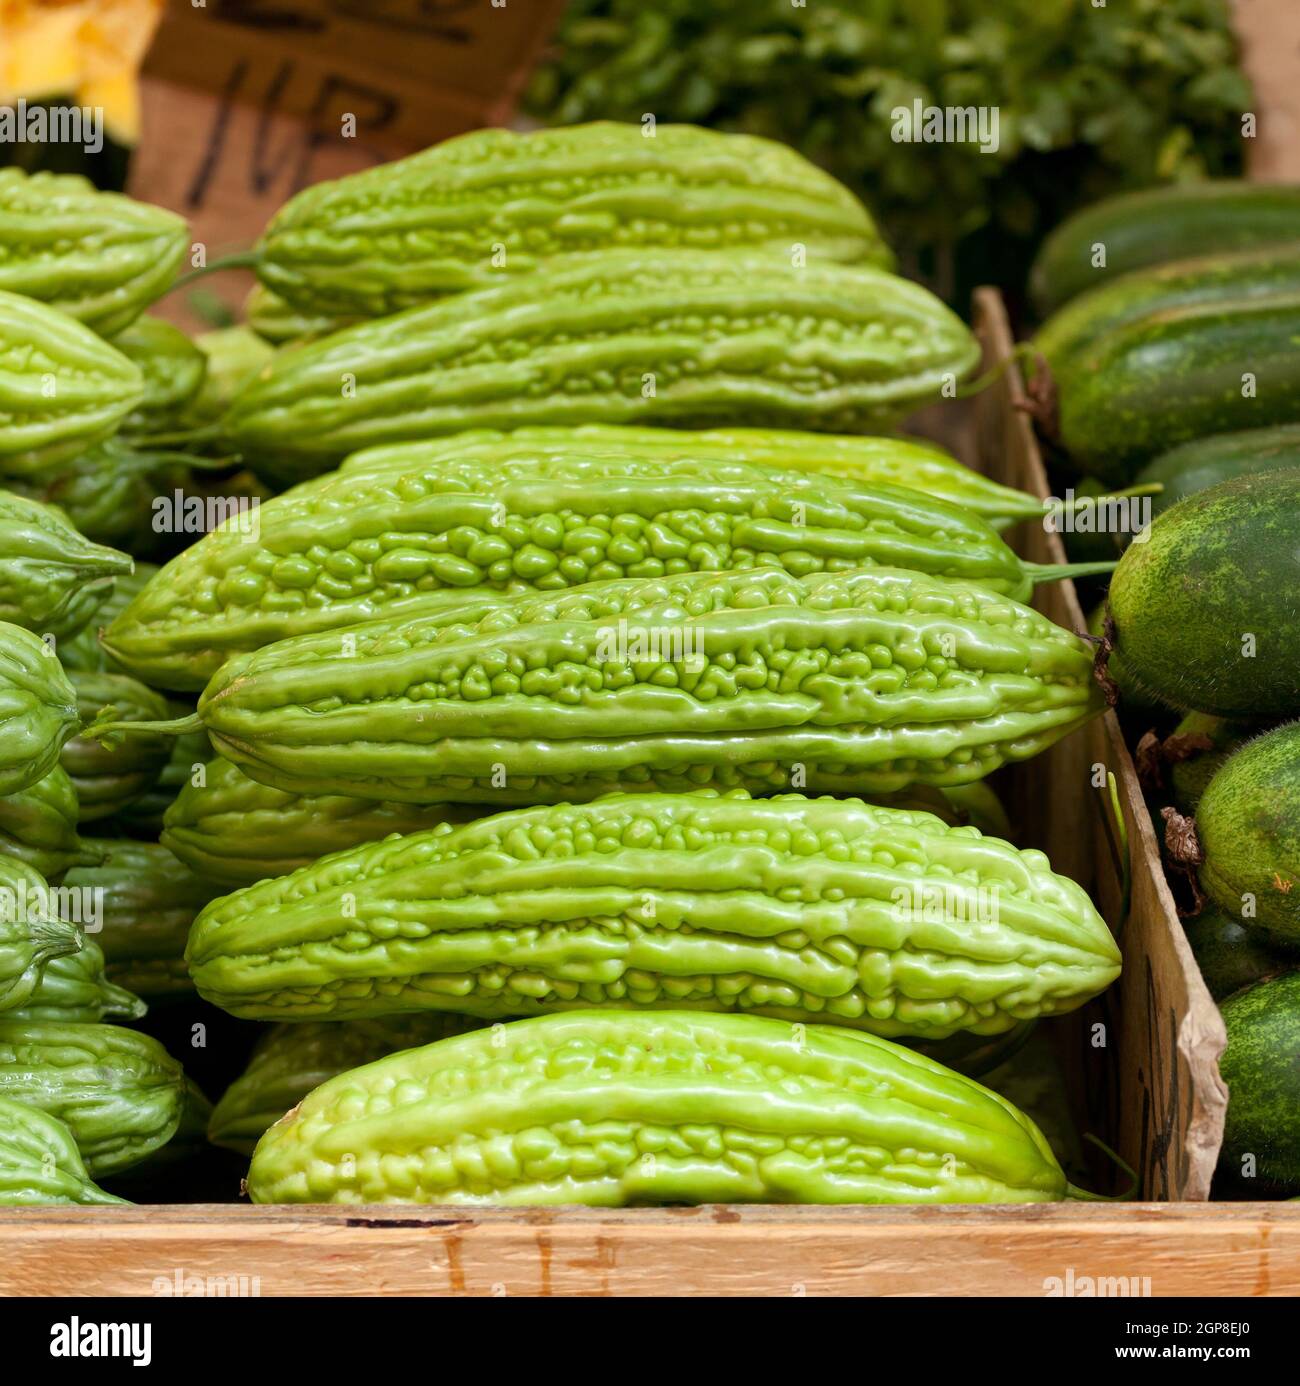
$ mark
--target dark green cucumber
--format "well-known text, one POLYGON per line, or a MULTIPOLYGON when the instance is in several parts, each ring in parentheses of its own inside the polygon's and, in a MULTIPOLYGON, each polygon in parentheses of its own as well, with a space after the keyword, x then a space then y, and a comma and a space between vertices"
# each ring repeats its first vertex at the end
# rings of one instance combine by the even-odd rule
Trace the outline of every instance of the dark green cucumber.
POLYGON ((1229 254, 1200 256, 1121 275, 1108 275, 1100 285, 1071 300, 1042 326, 1033 341, 1055 374, 1065 371, 1104 335, 1157 312, 1236 300, 1273 299, 1300 294, 1300 239, 1293 243, 1259 248, 1229 254))
POLYGON ((1043 316, 1081 293, 1119 275, 1166 262, 1300 239, 1300 186, 1246 183, 1238 180, 1220 180, 1152 189, 1117 196, 1092 204, 1070 217, 1045 239, 1030 273, 1030 289, 1036 307, 1043 316), (1098 247, 1104 247, 1105 262, 1098 267, 1098 247))
POLYGON ((1278 947, 1261 931, 1250 929, 1214 908, 1206 907, 1199 915, 1184 921, 1184 931, 1211 997, 1217 1002, 1291 965, 1300 964, 1300 952, 1278 947))
POLYGON ((1300 294, 1262 301, 1239 299, 1202 306, 1164 310, 1104 334, 1058 375, 1060 441, 1081 469, 1113 483, 1128 483, 1143 462, 1181 443, 1215 433, 1300 422, 1300 294))
POLYGON ((1158 484, 1164 489, 1151 497, 1153 514, 1159 515, 1190 495, 1231 478, 1268 471, 1290 469, 1300 472, 1300 424, 1271 428, 1251 429, 1199 438, 1174 448, 1151 461, 1137 473, 1136 482, 1141 486, 1158 484))
POLYGON ((1225 1000, 1221 1008, 1228 1043, 1218 1065, 1229 1090, 1229 1102, 1216 1182, 1252 1198, 1294 1195, 1300 1192, 1300 971, 1288 971, 1263 980, 1225 1000))
POLYGON ((1241 719, 1278 719, 1300 711, 1300 602, 1300 549, 1296 528, 1300 491, 1295 473, 1273 472, 1227 481, 1192 496, 1153 522, 1145 541, 1130 544, 1112 578, 1107 602, 1115 627, 1115 642, 1125 675, 1170 706, 1241 719))
MULTIPOLYGON (((1146 713, 1157 713, 1160 709, 1160 703, 1129 671, 1120 652, 1115 650, 1108 660, 1107 673, 1119 696, 1119 705, 1122 712, 1139 714, 1146 713)), ((1107 612, 1106 603, 1102 602, 1092 610, 1088 618, 1088 634, 1099 642, 1103 636, 1107 612)))
POLYGON ((1200 869, 1201 887, 1229 917, 1262 928, 1285 943, 1300 943, 1300 723, 1292 722, 1254 739, 1234 754, 1208 785, 1199 803, 1196 824, 1204 859, 1200 869))

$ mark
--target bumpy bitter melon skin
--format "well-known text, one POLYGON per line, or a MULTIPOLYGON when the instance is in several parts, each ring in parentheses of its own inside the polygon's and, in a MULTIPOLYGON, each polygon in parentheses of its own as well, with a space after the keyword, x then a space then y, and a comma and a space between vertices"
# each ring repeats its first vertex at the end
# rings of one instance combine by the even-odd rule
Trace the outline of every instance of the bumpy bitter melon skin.
POLYGON ((0 473, 22 476, 39 473, 45 466, 90 448, 113 432, 143 397, 143 379, 139 368, 119 351, 73 318, 34 300, 0 291, 0 473))
POLYGON ((951 1203, 1052 1201, 1067 1196, 1067 1180, 1037 1127, 1004 1098, 913 1053, 875 1037, 754 1017, 596 1012, 521 1021, 407 1050, 327 1081, 264 1135, 253 1156, 247 1190, 255 1203, 295 1202, 626 1205, 664 1202, 951 1203))
POLYGON ((83 1205, 122 1205, 125 1201, 99 1188, 91 1179, 67 1125, 31 1104, 0 1096, 0 1206, 83 1205))
POLYGON ((335 474, 305 484, 259 508, 256 536, 223 525, 180 554, 115 618, 103 639, 113 658, 150 682, 200 689, 228 657, 285 638, 429 608, 438 596, 456 605, 483 589, 502 592, 553 591, 594 581, 657 577, 692 571, 779 568, 799 576, 882 564, 972 581, 1028 602, 1036 577, 1052 573, 1025 565, 982 519, 960 508, 906 489, 693 457, 537 456, 526 443, 487 459, 465 459, 419 444, 388 450, 403 457, 377 472, 335 474))
POLYGON ((0 170, 0 289, 45 301, 106 336, 122 330, 165 290, 175 276, 189 245, 189 230, 183 218, 156 206, 98 189, 83 177, 42 172, 29 175, 11 166, 0 170))
POLYGON ((23 1004, 3 1013, 6 1020, 58 1021, 76 1023, 97 1023, 110 1016, 135 1021, 147 1012, 146 1002, 107 979, 103 952, 93 938, 85 937, 78 952, 52 959, 42 969, 39 981, 23 1004))
POLYGON ((300 796, 251 781, 235 764, 219 757, 207 764, 202 783, 187 781, 166 813, 160 842, 200 878, 230 890, 289 873, 330 854, 399 833, 422 831, 445 821, 457 823, 479 815, 479 809, 456 805, 425 806, 334 796, 300 796))
MULTIPOLYGON (((522 444, 535 456, 553 458, 623 456, 634 459, 678 458, 746 464, 757 467, 804 472, 872 485, 882 484, 916 490, 974 512, 999 531, 1020 519, 1041 519, 1044 505, 1037 497, 996 482, 963 463, 934 443, 913 437, 840 435, 778 429, 720 429, 704 430, 592 424, 567 427, 527 427, 507 433, 485 429, 464 432, 421 445, 430 457, 434 448, 458 458, 489 462, 517 453, 522 444)), ((404 444, 363 449, 341 462, 340 472, 372 471, 404 466, 408 453, 404 444)))
POLYGON ((16 793, 44 778, 57 765, 61 749, 78 728, 80 723, 75 691, 51 647, 34 634, 18 626, 0 621, 0 796, 16 793))
POLYGON ((76 925, 59 918, 45 880, 38 873, 16 859, 0 856, 0 1015, 25 1004, 39 985, 43 969, 56 958, 78 952, 83 944, 83 937, 76 925))
POLYGON ((319 314, 305 314, 292 307, 286 300, 259 281, 249 292, 243 304, 243 316, 250 330, 264 346, 268 357, 276 347, 303 342, 327 335, 354 324, 358 319, 352 315, 338 316, 319 314))
POLYGON ((305 313, 379 317, 441 295, 488 287, 507 275, 525 274, 574 256, 616 248, 632 251, 768 249, 788 256, 801 245, 811 260, 867 261, 889 268, 893 260, 866 209, 842 185, 790 148, 774 141, 684 125, 635 126, 610 121, 522 133, 488 128, 448 140, 418 154, 302 190, 279 210, 260 241, 259 277, 273 290, 305 313))
POLYGON ((106 975, 110 981, 152 1002, 192 996, 194 988, 182 955, 194 916, 218 893, 214 887, 200 880, 160 844, 124 838, 86 838, 87 845, 103 856, 99 865, 70 869, 63 884, 84 892, 101 891, 102 911, 93 935, 106 956, 106 975))
POLYGON ((0 798, 0 856, 15 858, 33 869, 48 881, 55 881, 73 866, 96 864, 101 859, 98 853, 83 842, 78 835, 79 812, 76 789, 66 771, 57 764, 45 777, 27 788, 0 798))
POLYGON ((224 421, 228 440, 258 470, 282 486, 318 474, 361 447, 431 438, 470 429, 600 422, 798 427, 840 432, 888 429, 976 367, 980 349, 964 323, 926 289, 880 270, 815 262, 796 269, 788 257, 682 252, 673 255, 610 251, 571 268, 544 272, 349 328, 279 356, 233 403, 224 421))
MULTIPOLYGON (((148 792, 156 784, 172 753, 173 741, 164 735, 150 734, 115 737, 107 745, 87 730, 69 740, 62 748, 60 759, 77 792, 80 823, 94 822, 115 814, 148 792)), ((126 675, 75 671, 69 676, 76 691, 79 710, 84 723, 91 723, 102 709, 111 706, 122 716, 144 720, 166 720, 173 712, 162 695, 126 675)))
POLYGON ((71 525, 62 511, 12 492, 0 490, 0 620, 19 625, 40 635, 50 634, 60 640, 73 635, 87 624, 111 590, 116 576, 131 572, 132 561, 129 555, 90 541, 71 525))
POLYGON ((181 1119, 186 1080, 180 1065, 152 1037, 112 1025, 7 1020, 0 1015, 0 1095, 33 1105, 67 1124, 91 1176, 98 1178, 133 1165, 167 1142, 181 1119))
POLYGON ((273 1026, 261 1037, 244 1072, 231 1084, 213 1110, 206 1132, 212 1143, 250 1156, 263 1133, 317 1087, 332 1077, 400 1050, 416 1047, 475 1028, 484 1022, 448 1013, 377 1018, 347 1022, 303 1022, 273 1026))
POLYGON ((1074 1009, 1118 977, 1121 958, 1109 931, 1079 886, 1053 873, 1046 858, 928 815, 874 807, 855 799, 652 794, 608 796, 592 804, 528 809, 367 845, 214 902, 194 922, 186 955, 199 994, 241 1018, 344 1018, 443 1008, 488 1019, 610 1004, 652 1009, 738 1010, 851 1025, 883 1035, 938 1039, 963 1031, 997 1035, 1029 1019, 1074 1009))
POLYGON ((613 790, 790 789, 888 794, 918 783, 942 787, 973 783, 1008 761, 1027 758, 1086 722, 1102 708, 1088 644, 1027 607, 969 584, 880 568, 800 579, 775 571, 619 581, 509 601, 473 624, 458 624, 441 609, 428 618, 379 622, 284 641, 226 662, 201 696, 197 710, 218 752, 263 783, 301 794, 335 794, 418 803, 516 804, 588 799, 613 790))

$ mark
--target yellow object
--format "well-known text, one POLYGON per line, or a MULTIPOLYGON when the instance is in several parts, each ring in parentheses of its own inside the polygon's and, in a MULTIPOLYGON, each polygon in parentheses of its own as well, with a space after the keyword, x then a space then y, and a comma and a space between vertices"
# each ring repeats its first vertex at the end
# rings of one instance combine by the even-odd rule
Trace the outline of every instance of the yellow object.
POLYGON ((139 135, 138 71, 163 11, 164 0, 0 0, 0 106, 12 106, 21 99, 35 101, 61 97, 77 104, 102 109, 106 130, 120 143, 133 143, 139 135))

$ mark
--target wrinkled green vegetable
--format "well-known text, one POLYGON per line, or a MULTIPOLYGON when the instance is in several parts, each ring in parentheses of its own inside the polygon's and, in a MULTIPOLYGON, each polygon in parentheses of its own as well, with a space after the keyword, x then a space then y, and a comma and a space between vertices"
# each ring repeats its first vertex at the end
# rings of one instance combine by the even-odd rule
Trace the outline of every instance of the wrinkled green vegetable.
POLYGON ((521 1021, 407 1050, 328 1080, 263 1136, 253 1156, 247 1187, 254 1202, 593 1204, 775 1202, 834 1203, 956 1203, 1052 1201, 1066 1197, 1067 1181, 1042 1135, 1028 1118, 996 1094, 919 1056, 875 1037, 754 1017, 603 1012, 521 1021))

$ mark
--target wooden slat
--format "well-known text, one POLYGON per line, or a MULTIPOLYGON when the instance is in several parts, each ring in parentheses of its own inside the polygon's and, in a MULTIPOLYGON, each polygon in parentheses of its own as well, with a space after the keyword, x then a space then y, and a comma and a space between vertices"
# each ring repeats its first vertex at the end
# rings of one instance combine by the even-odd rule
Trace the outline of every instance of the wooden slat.
POLYGON ((1300 1208, 1282 1205, 1039 1205, 1017 1208, 915 1208, 887 1209, 732 1207, 604 1212, 577 1208, 464 1211, 445 1209, 230 1209, 222 1206, 112 1210, 11 1211, 0 1216, 0 1294, 152 1294, 192 1276, 211 1282, 237 1276, 260 1294, 388 1295, 1046 1295, 1060 1282, 1084 1293, 1083 1277, 1122 1281, 1125 1290, 1156 1295, 1300 1295, 1300 1208))

